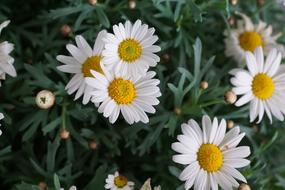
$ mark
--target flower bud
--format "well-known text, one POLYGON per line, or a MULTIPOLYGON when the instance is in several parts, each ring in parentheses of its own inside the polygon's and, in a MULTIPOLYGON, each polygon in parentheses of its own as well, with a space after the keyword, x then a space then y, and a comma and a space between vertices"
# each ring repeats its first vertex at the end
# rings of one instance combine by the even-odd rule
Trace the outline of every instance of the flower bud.
POLYGON ((241 186, 238 187, 238 190, 251 190, 250 186, 247 184, 243 183, 239 185, 241 186))
POLYGON ((202 81, 200 84, 200 88, 204 90, 208 88, 209 85, 207 81, 202 81))
POLYGON ((230 104, 234 104, 236 102, 237 98, 236 94, 232 91, 227 91, 224 96, 225 101, 230 104))
POLYGON ((38 93, 36 97, 36 100, 35 100, 38 107, 42 109, 48 109, 52 107, 54 105, 55 101, 55 96, 51 91, 45 90, 43 90, 39 92, 38 93))
POLYGON ((60 132, 60 138, 64 140, 68 139, 70 135, 70 132, 68 130, 64 129, 63 128, 60 132))

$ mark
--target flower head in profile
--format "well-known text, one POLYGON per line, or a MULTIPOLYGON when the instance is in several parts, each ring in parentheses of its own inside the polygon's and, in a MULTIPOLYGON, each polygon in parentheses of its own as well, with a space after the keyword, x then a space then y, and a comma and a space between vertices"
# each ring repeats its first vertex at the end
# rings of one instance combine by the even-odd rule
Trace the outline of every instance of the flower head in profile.
POLYGON ((193 119, 189 120, 187 124, 185 123, 181 126, 183 134, 177 136, 178 142, 172 143, 172 149, 180 154, 173 156, 173 161, 180 164, 187 165, 187 166, 182 172, 179 177, 180 180, 185 181, 185 189, 188 190, 194 185, 194 190, 198 190, 209 189, 218 190, 218 186, 225 190, 232 189, 232 187, 238 187, 239 183, 235 180, 237 179, 246 183, 246 180, 242 174, 234 168, 240 168, 249 165, 250 161, 244 158, 250 155, 250 148, 246 146, 237 147, 237 146, 245 135, 245 133, 240 133, 239 127, 235 127, 226 133, 226 122, 223 118, 219 125, 217 118, 214 118, 212 122, 208 116, 203 116, 202 121, 202 131, 199 125, 193 119))
POLYGON ((156 109, 152 106, 160 104, 158 98, 162 95, 158 86, 157 85, 161 82, 157 79, 153 79, 156 73, 152 71, 147 72, 144 76, 140 76, 134 77, 128 75, 120 74, 116 74, 113 72, 109 72, 103 67, 105 75, 95 71, 91 71, 95 78, 86 78, 86 83, 94 89, 91 93, 93 102, 100 104, 98 111, 99 113, 103 113, 104 117, 109 118, 110 123, 114 123, 117 119, 121 112, 126 121, 130 124, 141 121, 144 123, 148 123, 149 119, 146 113, 155 113, 156 109))
POLYGON ((83 99, 82 104, 86 104, 90 101, 91 97, 90 92, 94 89, 85 83, 85 77, 93 77, 90 70, 94 70, 103 74, 102 69, 100 65, 102 57, 102 52, 104 47, 104 43, 102 40, 107 33, 104 29, 103 31, 99 32, 94 45, 93 50, 86 41, 81 35, 76 35, 75 39, 77 46, 70 44, 69 43, 66 47, 72 56, 57 55, 57 60, 65 65, 58 66, 57 69, 63 72, 69 73, 73 74, 73 76, 66 86, 67 94, 71 94, 76 92, 75 96, 75 100, 79 98, 83 95, 83 99))
POLYGON ((105 185, 105 189, 116 190, 133 190, 135 185, 134 182, 130 181, 124 176, 120 174, 118 173, 120 172, 115 172, 115 174, 114 175, 110 174, 108 176, 106 180, 105 179, 106 184, 105 185))
MULTIPOLYGON (((13 50, 14 49, 14 45, 13 44, 6 41, 0 43, 0 80, 4 80, 6 78, 6 74, 7 74, 13 77, 16 77, 16 71, 13 65, 14 61, 14 58, 9 55, 13 50)), ((0 35, 3 28, 7 27, 10 22, 8 19, 7 21, 5 21, 1 24, 0 25, 0 35)), ((1 83, 0 81, 0 85, 1 87, 1 83)))
POLYGON ((285 55, 285 51, 284 47, 275 41, 280 37, 281 33, 274 35, 272 35, 272 26, 265 23, 265 22, 261 21, 260 20, 258 24, 254 24, 249 17, 240 13, 236 13, 242 17, 242 20, 238 21, 237 28, 231 29, 225 31, 225 52, 226 56, 234 58, 240 65, 244 65, 245 61, 245 52, 249 51, 252 52, 259 46, 263 46, 265 55, 268 55, 269 51, 274 48, 278 49, 281 53, 283 58, 285 55))
POLYGON ((236 94, 241 96, 235 104, 237 106, 241 106, 250 103, 250 121, 253 122, 258 116, 258 123, 261 121, 265 113, 269 118, 272 123, 272 115, 276 117, 279 120, 283 121, 285 112, 285 65, 280 65, 282 54, 275 49, 271 50, 265 61, 262 48, 258 47, 253 53, 247 51, 245 54, 247 69, 235 69, 230 72, 234 77, 230 79, 233 86, 233 90, 236 94))
POLYGON ((121 23, 113 26, 113 30, 114 34, 108 33, 104 40, 106 42, 105 46, 105 50, 103 52, 103 61, 109 70, 115 70, 115 72, 120 72, 124 74, 128 74, 132 76, 144 75, 147 70, 151 67, 156 66, 160 59, 155 53, 160 51, 162 49, 160 47, 153 44, 159 39, 155 34, 154 36, 155 28, 149 28, 147 24, 142 24, 141 20, 137 20, 133 25, 129 20, 124 25, 121 23))
MULTIPOLYGON (((141 190, 152 190, 151 182, 151 178, 150 178, 146 180, 143 185, 140 189, 141 190)), ((152 189, 155 190, 161 190, 161 187, 160 186, 156 186, 152 189)))

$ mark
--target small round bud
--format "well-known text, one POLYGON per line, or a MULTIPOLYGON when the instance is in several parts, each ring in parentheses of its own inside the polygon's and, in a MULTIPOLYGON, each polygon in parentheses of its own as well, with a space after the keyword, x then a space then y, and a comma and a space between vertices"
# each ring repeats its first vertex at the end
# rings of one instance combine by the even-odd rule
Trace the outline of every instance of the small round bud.
POLYGON ((264 5, 265 1, 266 0, 255 0, 257 1, 257 5, 261 7, 262 6, 264 5))
POLYGON ((230 1, 232 5, 236 5, 238 2, 238 0, 232 0, 230 1))
POLYGON ((239 185, 241 186, 238 187, 238 190, 251 190, 250 186, 247 184, 243 183, 239 185))
POLYGON ((61 26, 60 31, 63 36, 68 36, 71 32, 71 27, 69 25, 65 24, 61 26))
POLYGON ((165 53, 162 55, 162 59, 166 62, 168 62, 170 59, 170 55, 167 53, 165 53))
POLYGON ((176 115, 180 115, 181 113, 181 108, 176 107, 174 110, 174 111, 176 115))
POLYGON ((134 0, 129 0, 128 6, 129 4, 129 9, 135 9, 136 7, 136 1, 134 0))
POLYGON ((234 121, 230 120, 228 120, 227 123, 227 128, 229 129, 233 128, 235 124, 234 121))
POLYGON ((228 23, 232 26, 235 25, 236 21, 236 18, 234 16, 230 16, 228 19, 228 23))
POLYGON ((225 101, 230 104, 234 104, 236 102, 237 98, 236 94, 232 91, 230 90, 231 91, 227 91, 224 96, 225 101))
POLYGON ((47 184, 44 182, 42 181, 38 183, 38 187, 43 190, 45 190, 47 188, 47 184))
POLYGON ((70 135, 70 132, 69 131, 65 129, 61 129, 60 134, 60 138, 64 140, 68 139, 70 135))
POLYGON ((91 140, 89 143, 89 148, 92 150, 96 150, 98 145, 96 140, 94 139, 95 140, 91 140))
POLYGON ((96 5, 97 4, 97 0, 88 0, 89 4, 92 5, 96 5))
POLYGON ((32 59, 28 59, 27 62, 27 64, 31 64, 29 65, 33 64, 33 60, 32 59))
POLYGON ((42 109, 48 109, 52 107, 54 105, 55 101, 55 96, 51 91, 45 90, 43 90, 39 92, 38 93, 36 97, 36 100, 35 100, 38 107, 42 109))
POLYGON ((255 124, 254 123, 251 127, 253 132, 256 132, 254 133, 258 132, 258 126, 255 124))
POLYGON ((209 85, 207 81, 202 81, 200 84, 200 88, 204 90, 208 88, 209 85))

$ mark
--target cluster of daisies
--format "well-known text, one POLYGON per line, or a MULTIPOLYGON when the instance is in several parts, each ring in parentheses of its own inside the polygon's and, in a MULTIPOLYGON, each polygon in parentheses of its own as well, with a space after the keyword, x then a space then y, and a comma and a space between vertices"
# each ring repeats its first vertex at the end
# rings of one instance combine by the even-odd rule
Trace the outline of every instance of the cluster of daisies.
POLYGON ((56 59, 65 65, 57 66, 60 71, 68 73, 74 74, 72 78, 66 86, 67 94, 75 93, 75 100, 83 96, 82 104, 86 104, 91 101, 98 108, 98 112, 103 113, 104 117, 109 118, 110 123, 114 123, 118 118, 121 113, 125 120, 130 124, 140 121, 144 123, 148 123, 149 119, 146 113, 155 113, 154 106, 159 104, 158 97, 162 96, 158 86, 160 82, 158 79, 154 79, 156 73, 152 71, 148 71, 150 67, 156 66, 160 59, 155 53, 160 51, 160 47, 153 44, 159 39, 154 33, 156 29, 150 28, 138 19, 133 25, 130 21, 126 21, 124 25, 121 23, 113 26, 113 33, 108 33, 104 30, 98 33, 93 49, 81 35, 75 36, 76 46, 69 43, 66 47, 71 56, 59 55, 56 59))
MULTIPOLYGON (((92 102, 110 123, 114 123, 121 113, 124 119, 130 124, 137 122, 149 123, 149 119, 146 113, 156 113, 154 106, 159 104, 160 90, 158 86, 160 81, 154 78, 156 73, 152 71, 148 71, 150 67, 155 67, 161 59, 155 53, 160 52, 160 46, 154 45, 158 38, 154 33, 156 30, 138 20, 133 24, 129 21, 113 26, 113 34, 104 30, 99 32, 92 48, 81 35, 75 36, 76 46, 70 43, 66 47, 71 56, 59 55, 56 59, 64 64, 57 67, 60 71, 73 74, 73 76, 66 86, 67 94, 75 94, 75 100, 83 96, 82 104, 92 102)), ((272 124, 272 116, 283 122, 285 113, 285 66, 280 63, 285 54, 285 48, 276 42, 280 34, 272 35, 272 27, 261 21, 256 25, 245 14, 237 13, 243 19, 237 23, 237 28, 225 31, 226 56, 232 57, 239 63, 239 67, 230 71, 234 94, 242 96, 235 102, 236 107, 249 104, 249 114, 250 122, 257 120, 258 124, 266 113, 272 124)), ((223 118, 220 123, 216 117, 212 121, 206 114, 202 119, 202 129, 193 118, 181 125, 182 134, 177 137, 178 142, 172 143, 172 149, 179 154, 173 156, 173 161, 187 166, 179 175, 180 180, 185 181, 185 189, 206 190, 218 190, 219 186, 226 190, 235 188, 239 186, 238 180, 246 183, 245 177, 236 169, 250 165, 250 161, 245 158, 251 154, 248 146, 238 146, 246 133, 240 133, 240 127, 235 127, 226 133, 226 122, 223 118)), ((0 44, 0 78, 5 80, 5 75, 16 76, 16 72, 13 66, 14 59, 9 55, 13 48, 13 44, 5 41, 0 44)), ((135 184, 117 172, 113 175, 107 175, 105 189, 118 190, 133 190, 135 184)), ((9 21, 5 21, 0 26, 0 31, 8 25, 9 21)), ((145 189, 151 189, 149 182, 145 182, 145 189)), ((77 190, 74 185, 69 190, 77 190)), ((4 114, 0 113, 0 121, 4 114)))
POLYGON ((240 106, 250 103, 250 123, 257 119, 257 123, 261 122, 262 118, 266 113, 272 124, 272 116, 276 117, 278 120, 283 121, 285 113, 285 65, 281 65, 281 61, 285 56, 284 46, 276 42, 277 39, 281 34, 272 35, 272 27, 261 21, 257 24, 253 24, 249 17, 243 14, 237 13, 243 18, 237 24, 237 28, 225 32, 226 36, 225 42, 226 48, 226 55, 231 56, 240 64, 240 68, 231 70, 230 73, 232 75, 231 82, 233 86, 233 92, 237 95, 242 95, 235 104, 236 106, 240 106), (246 65, 246 68, 245 68, 241 65, 246 65), (264 55, 267 56, 265 60, 264 55))
MULTIPOLYGON (((14 49, 14 45, 6 41, 0 43, 0 87, 1 85, 1 80, 5 80, 7 74, 13 77, 17 76, 16 75, 16 71, 13 65, 14 61, 14 58, 9 55, 13 50, 14 49)), ((7 27, 10 22, 11 21, 7 20, 0 24, 0 35, 3 28, 7 27)), ((4 116, 1 112, 0 114, 0 119, 1 121, 4 117, 4 116)), ((1 136, 2 132, 0 129, 0 134, 1 136)))
MULTIPOLYGON (((272 124, 272 116, 283 122, 285 113, 285 65, 280 64, 285 55, 284 47, 276 42, 280 34, 272 35, 272 27, 261 21, 257 24, 253 24, 249 17, 243 14, 237 13, 243 19, 237 23, 237 28, 225 31, 226 38, 225 39, 226 56, 233 57, 237 62, 239 67, 230 71, 230 75, 234 76, 230 80, 233 86, 233 92, 237 95, 241 96, 235 103, 236 106, 242 106, 249 103, 249 114, 250 122, 261 122, 265 113, 272 124)), ((180 174, 179 179, 185 182, 185 189, 187 190, 194 187, 194 190, 210 190, 208 189, 218 190, 219 186, 223 189, 228 190, 239 187, 238 181, 246 183, 246 178, 235 168, 241 168, 249 165, 250 161, 246 159, 250 154, 250 148, 247 146, 237 146, 245 135, 245 133, 240 133, 240 128, 237 126, 226 132, 226 123, 223 118, 219 124, 217 118, 211 119, 205 115, 202 119, 202 130, 197 122, 191 119, 188 122, 181 125, 182 134, 177 137, 178 142, 172 143, 172 149, 179 154, 173 156, 173 161, 187 166, 180 174)))

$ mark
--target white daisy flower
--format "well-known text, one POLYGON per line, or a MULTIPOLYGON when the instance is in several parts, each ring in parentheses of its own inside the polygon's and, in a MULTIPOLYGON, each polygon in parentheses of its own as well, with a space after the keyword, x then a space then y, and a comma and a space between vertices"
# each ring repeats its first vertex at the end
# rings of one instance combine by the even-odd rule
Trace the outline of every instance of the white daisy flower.
POLYGON ((258 47, 255 51, 254 54, 250 52, 246 52, 245 55, 247 70, 241 69, 235 69, 230 72, 234 77, 230 79, 233 86, 234 86, 233 91, 238 95, 243 95, 235 104, 237 106, 241 106, 250 102, 250 122, 254 121, 259 116, 258 123, 262 120, 265 112, 272 123, 272 115, 278 119, 282 121, 284 120, 285 108, 285 65, 280 66, 281 60, 281 53, 275 49, 271 50, 264 64, 264 57, 262 48, 258 47))
POLYGON ((150 113, 155 113, 154 105, 158 105, 160 101, 156 98, 162 95, 159 88, 157 85, 161 82, 157 79, 153 79, 156 73, 152 71, 148 72, 143 76, 139 76, 135 77, 118 74, 110 73, 103 67, 104 72, 105 76, 95 71, 91 71, 95 78, 87 78, 85 82, 95 89, 91 93, 93 102, 98 103, 102 103, 99 107, 98 112, 103 113, 104 117, 109 118, 110 123, 114 123, 117 119, 120 113, 121 112, 125 120, 130 124, 141 121, 144 123, 149 123, 149 118, 145 112, 150 113))
POLYGON ((75 101, 83 95, 83 99, 82 104, 86 104, 90 101, 91 97, 90 92, 94 89, 86 84, 84 79, 87 77, 93 77, 90 71, 93 70, 103 73, 100 64, 102 57, 101 53, 102 53, 104 47, 104 43, 102 40, 104 36, 108 33, 104 30, 99 32, 93 48, 93 50, 86 41, 81 35, 76 35, 75 39, 77 46, 70 44, 69 43, 66 47, 72 56, 68 56, 60 55, 57 56, 57 60, 61 62, 66 65, 57 66, 57 69, 63 72, 74 74, 72 78, 66 86, 67 93, 70 94, 76 92, 75 101))
MULTIPOLYGON (((0 115, 0 122, 4 117, 4 116, 1 112, 0 115)), ((0 137, 2 134, 2 130, 0 130, 0 137)), ((1 122, 0 125, 1 127, 1 122)))
MULTIPOLYGON (((14 45, 13 44, 6 41, 0 43, 0 80, 5 80, 7 74, 13 77, 16 77, 16 71, 13 65, 14 61, 14 58, 9 55, 13 50, 14 49, 14 45)), ((0 35, 2 30, 2 29, 6 27, 10 22, 8 19, 7 21, 5 21, 1 24, 0 25, 0 35)), ((0 85, 1 87, 1 83, 0 81, 0 85)))
POLYGON ((226 134, 226 121, 223 119, 219 125, 217 118, 214 118, 213 123, 208 116, 203 116, 202 121, 202 130, 196 122, 192 119, 189 120, 187 124, 185 123, 181 125, 182 131, 183 134, 177 136, 178 142, 172 143, 172 149, 180 154, 173 156, 173 161, 180 164, 189 165, 180 173, 179 180, 186 181, 185 185, 185 189, 188 190, 194 185, 194 190, 201 190, 208 189, 218 190, 218 184, 222 189, 229 190, 233 187, 238 187, 239 183, 235 180, 237 179, 246 183, 246 180, 242 174, 234 168, 240 168, 249 165, 250 161, 244 158, 250 154, 250 149, 246 146, 237 147, 237 146, 245 135, 245 133, 240 133, 239 127, 234 127, 226 134))
POLYGON ((244 19, 239 21, 238 21, 236 29, 225 30, 225 52, 226 56, 234 58, 240 65, 244 65, 245 59, 245 51, 249 51, 253 52, 258 46, 263 46, 265 55, 267 55, 271 49, 276 48, 282 52, 282 57, 285 57, 285 51, 284 47, 275 41, 280 37, 281 33, 272 36, 272 26, 265 23, 265 22, 261 21, 257 24, 253 24, 250 18, 243 14, 237 13, 239 15, 244 19))
POLYGON ((160 57, 153 53, 159 52, 161 49, 158 45, 153 45, 158 39, 157 35, 153 35, 156 29, 152 28, 148 28, 148 25, 142 24, 141 20, 137 20, 133 26, 130 21, 126 21, 125 26, 121 23, 113 26, 114 34, 108 33, 104 41, 106 42, 104 51, 103 52, 103 63, 110 69, 114 69, 118 73, 119 71, 124 74, 128 73, 133 76, 144 75, 147 70, 151 67, 155 67, 160 60, 160 57))
POLYGON ((111 175, 110 173, 105 181, 106 182, 105 189, 118 190, 133 190, 135 185, 134 182, 128 181, 128 179, 124 176, 121 175, 117 172, 116 171, 114 175, 111 175))
MULTIPOLYGON (((71 190, 77 190, 76 186, 72 186, 68 189, 71 190)), ((60 190, 64 190, 64 188, 60 188, 60 190)))

